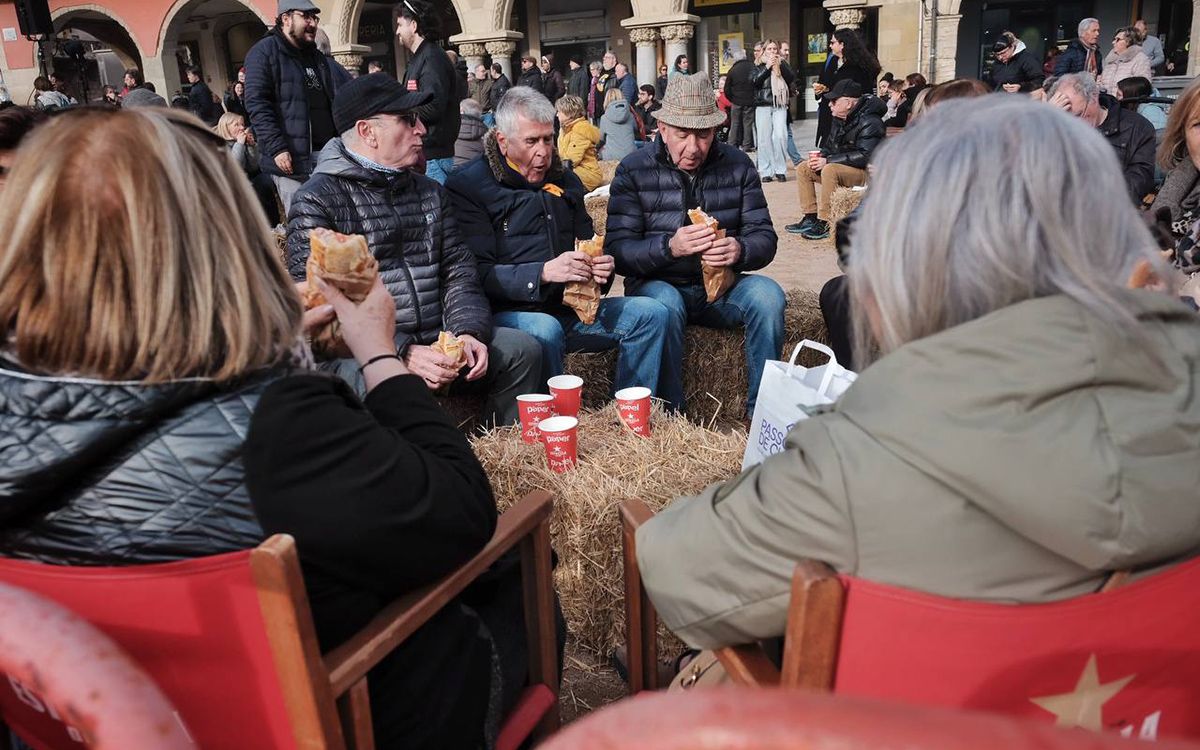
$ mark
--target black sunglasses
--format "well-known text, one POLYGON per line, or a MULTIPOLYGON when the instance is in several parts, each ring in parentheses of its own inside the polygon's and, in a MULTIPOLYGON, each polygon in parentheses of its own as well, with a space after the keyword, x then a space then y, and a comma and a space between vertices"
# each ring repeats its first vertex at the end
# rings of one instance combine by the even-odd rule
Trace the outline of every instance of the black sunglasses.
MULTIPOLYGON (((401 113, 388 113, 407 125, 411 128, 415 128, 419 120, 418 114, 414 112, 405 112, 401 113)), ((373 120, 377 118, 369 118, 373 120)))

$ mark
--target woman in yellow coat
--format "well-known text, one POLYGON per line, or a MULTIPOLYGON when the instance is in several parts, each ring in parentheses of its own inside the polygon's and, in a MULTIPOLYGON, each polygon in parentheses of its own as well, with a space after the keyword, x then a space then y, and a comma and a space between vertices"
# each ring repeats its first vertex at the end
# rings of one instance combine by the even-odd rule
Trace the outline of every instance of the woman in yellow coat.
POLYGON ((579 96, 568 95, 560 98, 556 104, 557 117, 561 126, 557 146, 560 159, 564 162, 570 162, 574 172, 589 192, 600 186, 603 180, 599 166, 596 148, 600 139, 600 131, 588 121, 582 100, 579 96))

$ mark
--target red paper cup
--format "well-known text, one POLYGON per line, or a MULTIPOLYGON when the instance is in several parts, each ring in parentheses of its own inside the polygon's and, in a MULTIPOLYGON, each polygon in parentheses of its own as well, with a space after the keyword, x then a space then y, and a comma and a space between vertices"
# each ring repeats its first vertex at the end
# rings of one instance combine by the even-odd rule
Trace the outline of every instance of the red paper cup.
POLYGON ((573 468, 577 461, 577 433, 578 419, 570 416, 555 416, 540 422, 537 426, 544 444, 548 463, 551 470, 557 473, 563 473, 573 468))
POLYGON ((643 387, 631 387, 617 391, 615 395, 618 411, 623 422, 637 435, 644 437, 649 437, 651 433, 650 421, 651 405, 651 392, 649 388, 643 387))
POLYGON ((544 394, 527 394, 516 396, 522 429, 522 438, 525 443, 535 443, 540 441, 540 434, 537 427, 540 422, 553 416, 553 396, 544 394))
POLYGON ((558 416, 578 417, 580 406, 583 381, 580 377, 572 375, 561 375, 553 377, 548 380, 549 389, 554 398, 554 412, 558 416))

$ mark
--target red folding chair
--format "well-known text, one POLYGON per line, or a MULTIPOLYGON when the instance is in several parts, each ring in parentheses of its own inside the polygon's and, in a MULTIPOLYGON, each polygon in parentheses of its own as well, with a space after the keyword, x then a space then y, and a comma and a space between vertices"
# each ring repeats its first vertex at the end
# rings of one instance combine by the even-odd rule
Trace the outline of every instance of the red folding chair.
MULTIPOLYGON (((668 693, 646 693, 614 703, 566 727, 542 746, 543 750, 691 750, 720 747, 724 750, 894 750, 899 748, 929 750, 1130 750, 1137 747, 1118 737, 1057 729, 1047 725, 998 715, 913 706, 856 698, 827 696, 799 690, 720 688, 668 693)), ((1167 741, 1151 746, 1159 750, 1197 750, 1199 746, 1191 742, 1167 741)))
MULTIPOLYGON (((199 747, 258 750, 293 748, 329 750, 374 748, 366 676, 371 668, 463 590, 506 551, 520 545, 531 662, 531 684, 502 728, 498 747, 513 750, 528 736, 543 736, 557 728, 557 672, 548 520, 553 502, 548 492, 528 495, 501 516, 494 537, 480 553, 438 583, 419 589, 389 605, 353 638, 325 656, 320 655, 294 543, 289 535, 275 535, 253 550, 165 564, 112 568, 54 566, 0 559, 0 582, 35 592, 75 612, 114 640, 160 687, 199 747)), ((31 683, 13 674, 0 677, 0 738, 6 723, 38 750, 79 749, 66 707, 55 704, 45 685, 73 682, 75 675, 56 666, 31 683)))
MULTIPOLYGON (((802 561, 795 570, 782 665, 778 670, 757 645, 730 646, 717 653, 733 680, 741 684, 794 686, 924 705, 984 710, 1149 739, 1161 736, 1200 737, 1200 562, 1199 557, 1148 578, 1069 600, 1039 605, 1002 605, 950 599, 836 574, 823 564, 802 561)), ((630 638, 632 688, 653 687, 656 654, 653 610, 638 578, 632 542, 635 528, 652 514, 640 501, 628 501, 621 510, 625 527, 627 600, 637 604, 626 611, 630 638)))

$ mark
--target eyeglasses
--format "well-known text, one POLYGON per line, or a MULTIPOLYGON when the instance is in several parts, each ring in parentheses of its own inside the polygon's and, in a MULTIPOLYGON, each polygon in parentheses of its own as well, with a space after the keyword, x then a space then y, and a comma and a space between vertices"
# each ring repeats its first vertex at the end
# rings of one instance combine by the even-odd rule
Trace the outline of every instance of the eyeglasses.
POLYGON ((299 15, 303 20, 316 22, 319 21, 319 16, 317 11, 292 11, 293 15, 299 15))
MULTIPOLYGON (((419 121, 419 117, 417 113, 413 112, 406 112, 402 113, 388 113, 398 119, 393 122, 402 122, 411 128, 415 128, 419 121)), ((376 116, 368 119, 378 121, 382 119, 382 116, 376 116)))

